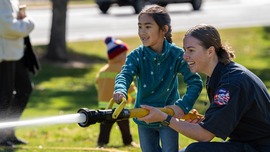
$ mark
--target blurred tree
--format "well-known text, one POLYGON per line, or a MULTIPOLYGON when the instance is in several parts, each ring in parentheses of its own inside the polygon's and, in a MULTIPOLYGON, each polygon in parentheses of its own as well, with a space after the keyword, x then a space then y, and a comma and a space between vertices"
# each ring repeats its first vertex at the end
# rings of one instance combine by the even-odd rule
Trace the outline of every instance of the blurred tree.
POLYGON ((46 56, 46 58, 51 60, 54 61, 66 61, 68 60, 68 56, 66 44, 66 17, 68 1, 70 0, 51 0, 52 6, 52 22, 50 40, 46 56))

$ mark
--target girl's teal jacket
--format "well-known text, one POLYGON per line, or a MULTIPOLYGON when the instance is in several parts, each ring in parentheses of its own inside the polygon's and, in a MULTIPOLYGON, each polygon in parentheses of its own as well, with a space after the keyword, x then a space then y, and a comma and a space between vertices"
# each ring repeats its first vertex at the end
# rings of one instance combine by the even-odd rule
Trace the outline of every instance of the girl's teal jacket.
MULTIPOLYGON (((149 48, 151 47, 140 46, 134 50, 128 55, 125 63, 121 71, 116 78, 115 83, 115 92, 119 92, 123 93, 127 96, 127 91, 129 87, 135 76, 136 78, 135 82, 138 89, 137 96, 135 104, 135 108, 139 108, 141 104, 142 105, 148 105, 156 107, 163 107, 168 105, 172 105, 176 104, 187 114, 192 108, 202 89, 202 81, 200 77, 197 73, 192 73, 189 68, 187 62, 183 58, 184 51, 180 48, 173 44, 169 43, 165 39, 162 53, 158 54, 149 48), (178 74, 181 74, 186 85, 186 94, 180 97, 178 90, 178 74)), ((146 124, 145 122, 134 119, 137 124, 155 128, 155 127, 159 127, 162 123, 154 123, 146 124)))

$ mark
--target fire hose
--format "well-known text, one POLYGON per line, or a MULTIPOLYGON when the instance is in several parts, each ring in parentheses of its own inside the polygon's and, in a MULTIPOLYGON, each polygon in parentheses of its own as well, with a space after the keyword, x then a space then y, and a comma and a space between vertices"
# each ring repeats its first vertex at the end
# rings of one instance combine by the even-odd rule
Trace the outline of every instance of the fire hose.
MULTIPOLYGON (((87 127, 90 125, 97 123, 111 123, 117 121, 119 121, 131 118, 140 118, 145 116, 148 115, 149 111, 147 109, 141 108, 128 109, 124 109, 126 102, 127 101, 123 98, 122 102, 120 104, 117 108, 112 108, 114 101, 111 99, 108 106, 105 110, 95 110, 86 108, 82 108, 78 110, 78 113, 84 114, 86 116, 86 120, 77 124, 82 127, 87 127)), ((182 119, 187 120, 192 119, 190 120, 198 119, 202 119, 204 116, 200 114, 195 110, 192 110, 192 111, 185 115, 182 119)), ((174 115, 174 113, 173 109, 169 108, 158 108, 162 111, 172 116, 174 115)))

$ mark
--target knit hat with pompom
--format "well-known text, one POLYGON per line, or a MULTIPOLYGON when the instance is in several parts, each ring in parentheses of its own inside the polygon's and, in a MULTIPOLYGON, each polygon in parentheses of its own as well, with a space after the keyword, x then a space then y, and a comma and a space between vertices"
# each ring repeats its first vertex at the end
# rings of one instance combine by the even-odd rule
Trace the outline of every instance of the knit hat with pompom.
POLYGON ((112 59, 123 52, 128 50, 128 48, 127 44, 126 44, 119 39, 114 38, 110 36, 108 37, 106 37, 104 41, 107 46, 107 50, 108 58, 111 59, 112 59))

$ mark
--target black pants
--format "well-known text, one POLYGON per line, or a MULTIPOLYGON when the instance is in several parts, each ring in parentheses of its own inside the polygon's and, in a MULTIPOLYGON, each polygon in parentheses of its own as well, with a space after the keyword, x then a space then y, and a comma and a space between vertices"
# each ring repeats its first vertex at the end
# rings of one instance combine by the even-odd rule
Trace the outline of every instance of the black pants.
POLYGON ((7 112, 9 108, 9 106, 13 99, 13 92, 15 85, 14 86, 15 80, 15 68, 16 62, 12 61, 4 61, 0 62, 0 121, 2 122, 7 120, 7 112))
MULTIPOLYGON (((122 121, 118 121, 116 122, 118 125, 120 129, 122 136, 122 138, 124 145, 127 145, 131 143, 132 141, 132 136, 130 131, 129 120, 124 120, 122 121)), ((108 144, 109 142, 109 138, 111 130, 112 127, 114 123, 104 123, 106 124, 101 123, 100 126, 100 131, 98 139, 98 144, 108 144)))
POLYGON ((267 146, 253 147, 250 145, 246 143, 232 142, 197 142, 191 144, 186 148, 184 152, 269 152, 270 150, 270 146, 267 146))
POLYGON ((16 121, 19 119, 23 112, 27 104, 33 89, 33 87, 29 73, 28 69, 25 67, 23 59, 20 60, 16 62, 15 77, 14 99, 11 103, 10 106, 8 113, 10 119, 14 121, 16 121))
MULTIPOLYGON (((0 120, 3 121, 18 121, 21 116, 26 106, 30 96, 33 89, 28 69, 25 67, 23 59, 22 59, 18 61, 5 61, 0 63, 0 83, 1 81, 0 88, 0 120)), ((1 138, 7 138, 4 136, 14 136, 14 131, 13 127, 8 129, 4 129, 0 131, 0 134, 1 138)))

